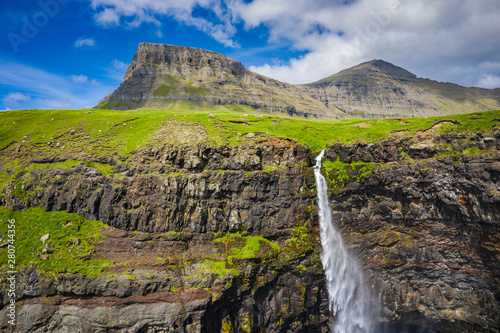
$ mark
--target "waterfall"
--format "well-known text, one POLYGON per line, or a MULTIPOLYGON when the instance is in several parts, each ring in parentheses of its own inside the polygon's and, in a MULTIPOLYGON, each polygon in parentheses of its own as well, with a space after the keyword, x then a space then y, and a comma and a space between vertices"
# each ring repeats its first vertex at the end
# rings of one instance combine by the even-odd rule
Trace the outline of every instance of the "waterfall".
POLYGON ((330 309, 333 313, 335 317, 335 323, 332 332, 337 333, 371 333, 370 320, 368 302, 369 295, 365 290, 362 272, 355 259, 350 256, 343 244, 340 233, 332 223, 332 212, 328 199, 326 179, 321 174, 321 160, 324 153, 324 149, 316 158, 316 163, 314 171, 317 189, 320 229, 320 233, 322 246, 321 260, 323 265, 326 277, 330 309))

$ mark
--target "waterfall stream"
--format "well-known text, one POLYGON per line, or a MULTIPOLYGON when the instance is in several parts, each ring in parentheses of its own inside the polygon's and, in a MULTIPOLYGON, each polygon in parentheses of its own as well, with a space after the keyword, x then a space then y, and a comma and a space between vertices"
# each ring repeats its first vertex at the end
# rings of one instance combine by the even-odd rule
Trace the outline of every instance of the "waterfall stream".
POLYGON ((355 259, 351 257, 344 246, 340 233, 332 223, 332 212, 328 199, 327 184, 325 179, 321 174, 321 160, 324 154, 324 149, 316 158, 316 163, 314 171, 317 189, 320 229, 320 233, 322 246, 321 260, 323 265, 326 277, 329 300, 329 305, 335 317, 335 322, 332 329, 333 333, 371 333, 370 318, 368 304, 368 293, 366 293, 363 279, 362 272, 355 259))

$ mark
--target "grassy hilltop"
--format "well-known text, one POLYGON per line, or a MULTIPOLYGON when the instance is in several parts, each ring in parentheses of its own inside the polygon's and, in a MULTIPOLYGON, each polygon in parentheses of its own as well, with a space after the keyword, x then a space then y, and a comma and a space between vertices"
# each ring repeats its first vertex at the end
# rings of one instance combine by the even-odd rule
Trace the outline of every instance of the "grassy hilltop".
POLYGON ((31 149, 39 154, 51 156, 66 152, 102 155, 117 153, 128 154, 161 138, 163 142, 178 145, 240 145, 275 138, 291 139, 301 144, 307 145, 315 151, 320 150, 329 143, 338 141, 348 143, 358 140, 373 142, 386 138, 392 133, 404 131, 404 135, 411 136, 420 130, 425 130, 442 121, 450 121, 434 131, 439 133, 487 130, 495 126, 500 120, 500 111, 492 111, 479 113, 423 118, 322 120, 310 120, 271 114, 255 114, 253 109, 236 105, 228 107, 198 107, 191 102, 176 102, 170 109, 144 109, 125 111, 98 109, 68 110, 22 110, 6 112, 0 115, 0 150, 16 142, 31 149), (251 138, 245 137, 250 133, 256 134, 251 138), (63 137, 71 132, 73 136, 63 137))

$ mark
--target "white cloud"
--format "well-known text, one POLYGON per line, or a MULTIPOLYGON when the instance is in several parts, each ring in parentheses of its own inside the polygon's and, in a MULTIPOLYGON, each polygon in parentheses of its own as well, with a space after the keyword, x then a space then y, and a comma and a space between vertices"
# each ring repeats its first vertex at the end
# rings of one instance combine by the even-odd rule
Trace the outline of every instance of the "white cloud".
POLYGON ((481 77, 482 78, 478 81, 477 86, 479 87, 491 89, 494 88, 500 88, 500 76, 486 74, 481 77))
POLYGON ((3 98, 3 102, 4 104, 13 105, 19 105, 20 101, 21 102, 27 101, 31 99, 30 96, 24 94, 19 92, 13 92, 15 93, 10 93, 3 98))
POLYGON ((90 79, 86 76, 82 74, 80 75, 72 75, 71 78, 73 82, 81 84, 85 84, 88 83, 92 85, 98 85, 98 84, 97 80, 93 79, 90 79))
POLYGON ((103 68, 104 73, 105 71, 105 76, 115 81, 116 81, 117 86, 123 79, 125 74, 128 67, 128 64, 118 60, 119 59, 114 59, 109 65, 108 67, 103 68))
POLYGON ((2 99, 3 108, 78 108, 82 108, 89 105, 96 105, 106 94, 111 92, 116 87, 97 85, 97 80, 87 78, 87 84, 82 84, 74 81, 74 77, 78 78, 77 81, 83 79, 79 76, 64 76, 58 75, 23 64, 15 62, 0 60, 0 85, 8 86, 23 93, 18 92, 10 93, 2 99))
POLYGON ((73 81, 73 82, 78 83, 87 83, 88 79, 88 77, 84 75, 72 75, 71 77, 73 81))
POLYGON ((56 99, 52 100, 42 99, 38 99, 36 102, 42 107, 40 108, 55 109, 59 109, 70 108, 72 105, 71 101, 66 99, 56 99))
POLYGON ((89 47, 93 47, 97 44, 96 43, 94 38, 88 38, 80 37, 75 41, 74 46, 77 48, 89 47))
MULTIPOLYGON (((161 26, 161 16, 167 16, 172 17, 179 22, 194 27, 207 34, 223 45, 230 47, 239 47, 238 43, 232 40, 236 30, 232 23, 232 17, 229 11, 224 8, 230 4, 220 0, 165 0, 161 1, 153 0, 91 0, 91 6, 95 11, 94 19, 99 24, 105 26, 110 26, 123 24, 128 27, 133 28, 137 27, 144 23, 149 23, 159 27, 161 26), (205 18, 192 15, 195 8, 206 10, 212 13, 212 19, 205 18)), ((160 30, 156 30, 155 33, 159 39, 164 35, 160 30)))
POLYGON ((383 59, 411 70, 422 76, 438 79, 460 82, 466 72, 473 68, 477 69, 484 61, 492 59, 500 64, 497 45, 491 41, 497 40, 500 33, 500 25, 493 24, 495 17, 500 17, 500 8, 487 0, 464 0, 459 2, 420 0, 411 1, 399 0, 388 0, 376 1, 360 0, 347 5, 340 4, 340 1, 327 2, 319 0, 305 2, 300 0, 282 1, 256 0, 247 4, 239 3, 234 9, 249 28, 263 24, 269 28, 270 41, 289 40, 293 48, 307 52, 305 56, 300 57, 283 64, 252 67, 254 71, 292 83, 306 83, 328 76, 348 67, 373 59, 383 59), (455 66, 455 71, 451 71, 451 66, 455 66), (456 67, 461 67, 461 71, 456 71, 456 67))
POLYGON ((114 59, 111 63, 112 68, 116 70, 125 71, 127 69, 128 65, 123 62, 120 61, 116 59, 114 59))
POLYGON ((96 22, 102 25, 118 25, 120 22, 120 16, 121 16, 118 11, 117 11, 112 8, 106 8, 94 16, 96 17, 95 18, 96 22))
POLYGON ((240 22, 248 30, 264 26, 269 30, 268 44, 281 44, 286 42, 291 49, 303 51, 305 55, 284 62, 270 63, 250 69, 268 76, 292 83, 306 83, 328 76, 348 67, 373 59, 383 59, 408 69, 420 76, 469 85, 475 84, 485 75, 500 76, 500 71, 486 71, 485 62, 500 65, 499 39, 500 29, 498 22, 500 7, 494 0, 463 0, 459 1, 439 0, 359 0, 355 1, 331 0, 255 0, 251 2, 240 0, 91 0, 96 22, 102 25, 124 25, 132 27, 148 22, 160 28, 162 17, 171 17, 183 24, 195 27, 209 35, 224 46, 239 47, 239 42, 234 40, 240 22), (200 9, 206 11, 208 15, 199 15, 200 9))

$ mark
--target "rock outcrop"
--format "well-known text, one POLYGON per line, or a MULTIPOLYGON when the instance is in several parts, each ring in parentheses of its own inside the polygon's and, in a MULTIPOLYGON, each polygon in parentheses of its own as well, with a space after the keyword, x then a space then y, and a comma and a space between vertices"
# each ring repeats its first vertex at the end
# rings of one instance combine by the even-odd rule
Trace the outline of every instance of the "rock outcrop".
POLYGON ((455 134, 433 136, 428 133, 412 138, 395 138, 371 144, 332 145, 324 156, 338 164, 329 171, 334 216, 342 228, 346 237, 362 262, 366 274, 373 283, 373 293, 378 295, 382 305, 381 318, 428 327, 437 332, 498 332, 500 320, 500 250, 498 242, 500 238, 500 199, 499 195, 500 167, 500 131, 491 133, 455 134), (339 170, 344 162, 347 169, 339 170))
POLYGON ((215 52, 194 48, 161 44, 141 43, 125 75, 123 83, 112 93, 103 99, 97 107, 111 109, 133 109, 141 107, 168 108, 181 101, 188 101, 197 105, 245 105, 261 111, 278 112, 304 117, 321 118, 342 118, 354 115, 360 117, 377 117, 400 116, 411 117, 441 115, 490 110, 500 107, 500 89, 491 90, 478 88, 467 88, 449 83, 443 83, 419 78, 401 68, 380 60, 371 61, 346 70, 314 83, 303 85, 291 85, 252 72, 235 60, 215 52))
MULTIPOLYGON (((105 237, 90 255, 90 259, 108 258, 116 264, 105 274, 95 277, 72 274, 52 275, 28 266, 19 270, 18 328, 22 331, 43 332, 100 332, 328 332, 331 319, 319 254, 318 226, 312 165, 313 155, 307 147, 285 140, 273 140, 239 147, 216 146, 177 147, 166 145, 147 145, 132 154, 124 164, 120 156, 78 158, 112 166, 116 173, 108 176, 88 163, 69 168, 31 169, 19 176, 17 188, 7 184, 0 203, 17 211, 39 206, 48 211, 64 210, 102 221, 112 227, 101 231, 105 237)), ((323 168, 329 183, 334 218, 351 250, 361 263, 374 299, 374 323, 396 332, 404 327, 420 332, 499 332, 500 314, 500 131, 434 135, 431 128, 410 138, 395 133, 386 140, 375 143, 333 144, 326 151, 323 168)), ((54 163, 76 157, 69 155, 33 157, 32 162, 54 163)), ((3 307, 0 314, 4 319, 7 309, 7 288, 3 288, 0 297, 3 307)), ((10 147, 13 158, 26 153, 20 149, 10 147)), ((4 320, 0 324, 3 331, 15 331, 4 320)))

